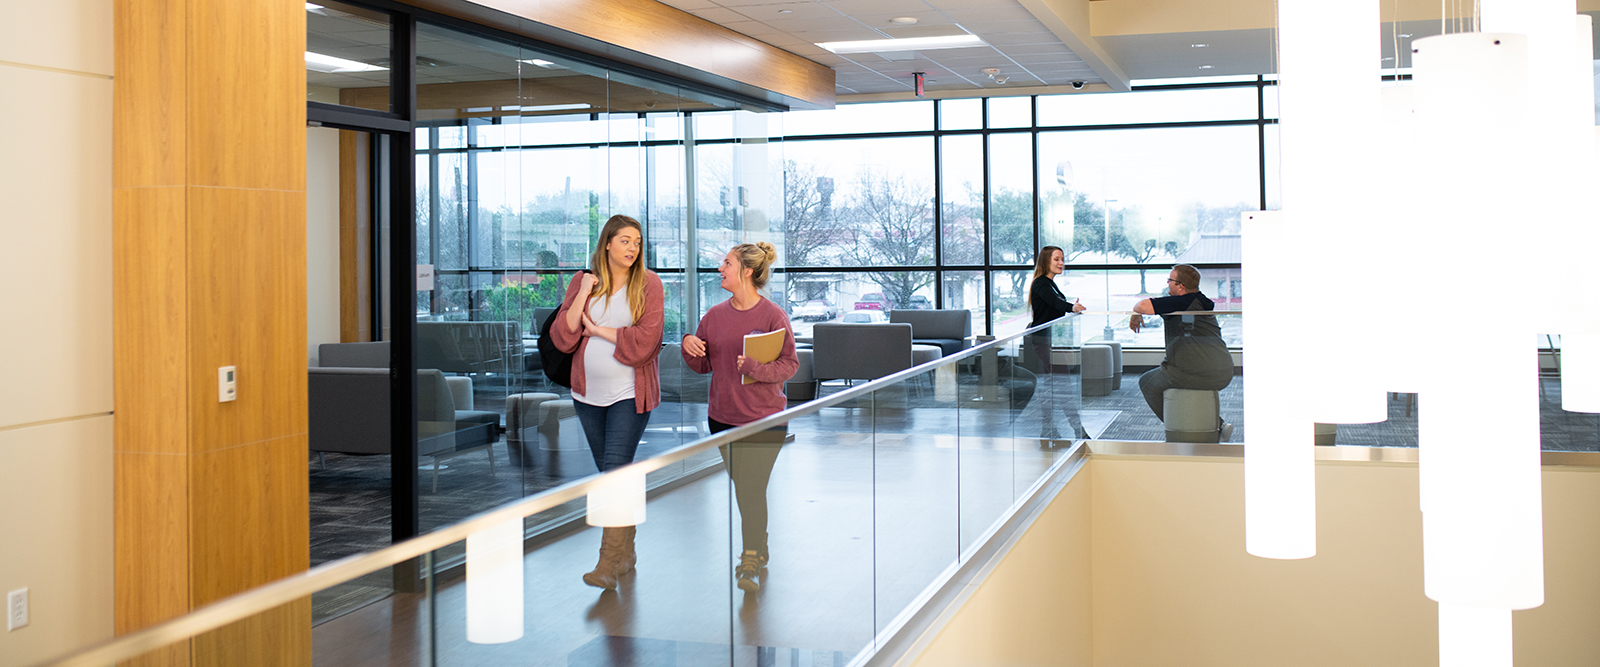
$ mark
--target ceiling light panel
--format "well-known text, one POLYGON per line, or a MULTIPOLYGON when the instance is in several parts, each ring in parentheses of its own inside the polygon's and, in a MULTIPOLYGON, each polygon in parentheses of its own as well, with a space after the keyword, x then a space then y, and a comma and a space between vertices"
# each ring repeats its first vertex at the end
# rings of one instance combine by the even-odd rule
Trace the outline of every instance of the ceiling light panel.
POLYGON ((964 36, 894 39, 863 40, 855 41, 817 43, 817 46, 836 53, 878 53, 894 51, 921 51, 966 48, 977 46, 986 46, 982 40, 973 34, 964 36))

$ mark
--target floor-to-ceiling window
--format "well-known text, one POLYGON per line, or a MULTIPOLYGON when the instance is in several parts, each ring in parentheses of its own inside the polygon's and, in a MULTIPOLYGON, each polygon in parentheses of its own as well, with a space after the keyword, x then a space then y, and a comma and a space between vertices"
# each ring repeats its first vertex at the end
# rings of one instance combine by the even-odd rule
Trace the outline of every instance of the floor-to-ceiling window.
MULTIPOLYGON (((873 312, 901 308, 971 309, 975 331, 1002 334, 1022 329, 1030 318, 1023 298, 1037 249, 1045 244, 1063 247, 1070 267, 1061 287, 1094 311, 1121 310, 1164 290, 1165 271, 1174 263, 1193 263, 1206 275, 1201 289, 1229 310, 1242 307, 1238 228, 1240 212, 1259 209, 1270 197, 1262 171, 1267 157, 1263 138, 1276 122, 1264 112, 1269 83, 1255 80, 1155 87, 1115 94, 1000 97, 846 105, 834 110, 784 113, 785 227, 790 307, 798 328, 836 318, 874 319, 873 312)), ((1101 315, 1095 329, 1133 346, 1161 346, 1159 329, 1136 335, 1101 315)))

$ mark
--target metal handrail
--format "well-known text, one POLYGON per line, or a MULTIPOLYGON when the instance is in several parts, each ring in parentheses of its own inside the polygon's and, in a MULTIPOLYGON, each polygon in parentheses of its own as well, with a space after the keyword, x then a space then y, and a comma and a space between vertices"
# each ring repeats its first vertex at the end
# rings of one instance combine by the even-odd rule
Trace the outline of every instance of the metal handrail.
POLYGON ((568 483, 467 518, 455 524, 373 551, 336 560, 205 605, 177 618, 123 636, 64 657, 39 664, 55 667, 101 667, 133 658, 168 645, 208 632, 345 582, 424 555, 465 540, 472 533, 542 512, 587 495, 588 491, 610 476, 626 473, 641 475, 664 468, 697 454, 894 385, 906 379, 989 352, 1022 337, 1044 331, 1080 314, 1069 314, 1058 319, 979 344, 955 354, 912 367, 817 399, 618 469, 568 483))

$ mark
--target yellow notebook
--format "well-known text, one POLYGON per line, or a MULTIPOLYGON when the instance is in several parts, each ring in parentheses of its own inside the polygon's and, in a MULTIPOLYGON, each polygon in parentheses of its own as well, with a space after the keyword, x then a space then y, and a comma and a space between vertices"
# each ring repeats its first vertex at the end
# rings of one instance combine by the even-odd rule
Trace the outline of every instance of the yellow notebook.
MULTIPOLYGON (((747 334, 744 338, 743 355, 763 363, 769 363, 777 359, 783 347, 787 332, 784 328, 770 332, 757 334, 747 334)), ((748 375, 742 375, 742 384, 752 384, 758 381, 748 375)))

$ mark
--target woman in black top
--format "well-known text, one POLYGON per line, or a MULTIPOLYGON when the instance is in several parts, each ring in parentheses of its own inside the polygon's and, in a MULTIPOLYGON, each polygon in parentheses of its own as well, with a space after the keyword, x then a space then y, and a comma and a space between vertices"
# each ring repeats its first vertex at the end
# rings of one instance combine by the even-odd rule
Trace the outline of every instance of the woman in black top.
MULTIPOLYGON (((1038 252, 1027 300, 1032 312, 1030 328, 1053 321, 1070 313, 1082 312, 1087 309, 1076 300, 1069 302, 1054 282, 1054 278, 1064 271, 1064 254, 1061 248, 1054 246, 1045 246, 1038 252)), ((1026 365, 1044 380, 1053 374, 1050 361, 1051 339, 1049 328, 1029 335, 1026 346, 1033 356, 1026 365)), ((1062 406, 1077 438, 1082 439, 1089 437, 1081 424, 1075 405, 1076 395, 1063 389, 1058 392, 1048 392, 1045 396, 1054 396, 1062 406)), ((1055 440, 1059 435, 1053 421, 1054 408, 1046 402, 1042 407, 1043 438, 1055 440)), ((1037 391, 1043 391, 1046 387, 1038 387, 1037 391)))
POLYGON ((1036 256, 1036 263, 1027 299, 1033 315, 1029 327, 1037 326, 1061 317, 1070 312, 1082 312, 1087 309, 1076 301, 1069 303, 1054 282, 1054 278, 1064 271, 1064 255, 1061 248, 1054 246, 1044 246, 1036 256))

